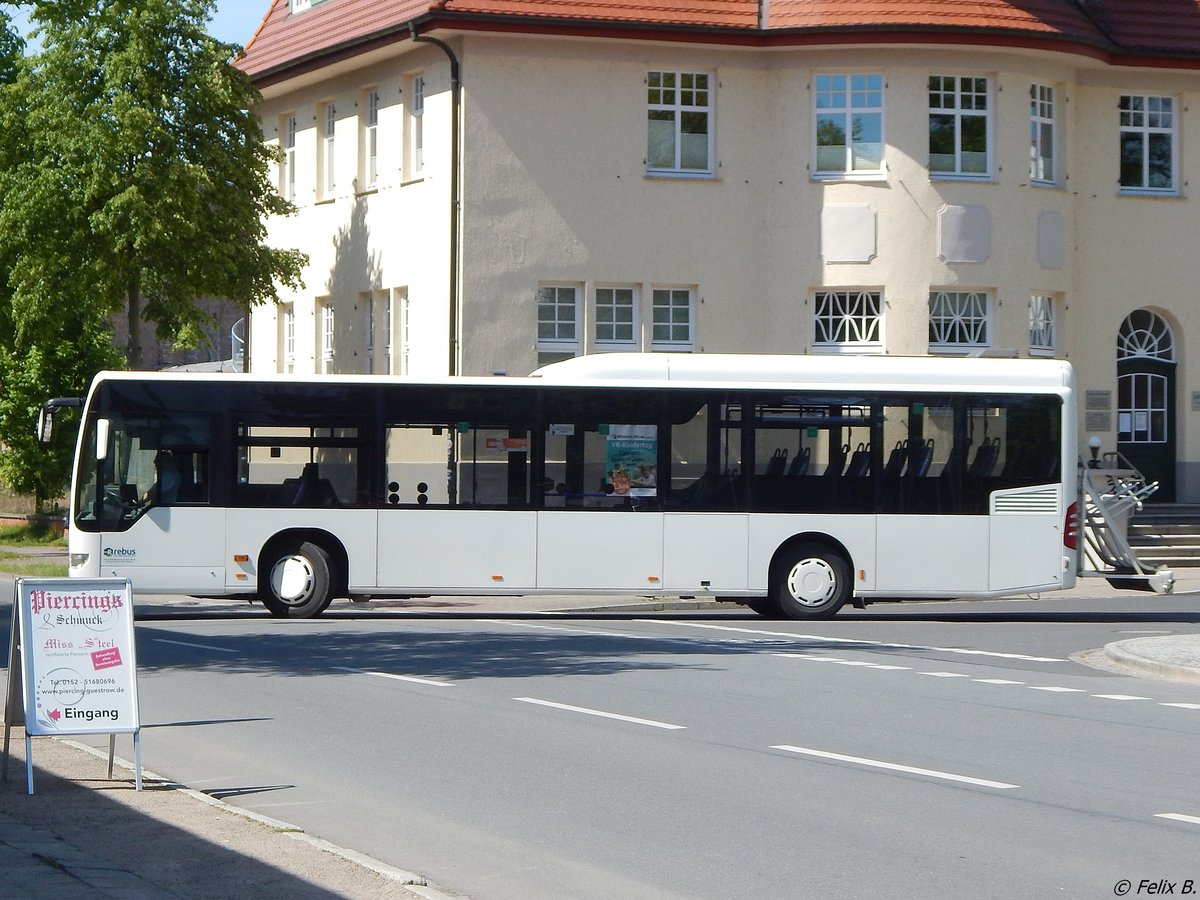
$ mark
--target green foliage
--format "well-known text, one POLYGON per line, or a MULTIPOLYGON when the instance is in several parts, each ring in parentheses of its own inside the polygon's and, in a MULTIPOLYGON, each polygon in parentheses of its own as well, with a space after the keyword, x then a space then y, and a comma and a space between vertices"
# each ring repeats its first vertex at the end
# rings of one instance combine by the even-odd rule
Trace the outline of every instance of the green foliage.
POLYGON ((182 346, 194 341, 209 319, 197 304, 204 297, 227 298, 248 308, 277 298, 277 285, 298 286, 304 255, 266 246, 265 218, 292 211, 271 184, 273 157, 253 110, 260 97, 246 76, 229 64, 238 50, 205 34, 213 0, 40 0, 28 5, 41 46, 32 56, 22 56, 23 45, 0 10, 0 443, 0 475, 11 488, 53 497, 65 484, 69 440, 46 455, 33 443, 33 425, 40 403, 52 396, 82 395, 96 370, 121 365, 111 348, 111 317, 123 311, 130 325, 125 364, 141 366, 138 321, 154 321, 159 337, 182 346))

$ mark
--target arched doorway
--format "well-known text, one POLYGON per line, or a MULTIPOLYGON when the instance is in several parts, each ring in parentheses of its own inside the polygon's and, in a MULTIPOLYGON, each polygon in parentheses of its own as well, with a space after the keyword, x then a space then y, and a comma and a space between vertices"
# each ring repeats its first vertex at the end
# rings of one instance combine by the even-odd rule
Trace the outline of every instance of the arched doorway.
POLYGON ((1173 502, 1175 497, 1176 440, 1175 413, 1175 343, 1170 325, 1159 314, 1147 309, 1134 310, 1121 324, 1117 341, 1118 376, 1117 409, 1118 450, 1150 481, 1159 481, 1159 488, 1149 502, 1173 502))

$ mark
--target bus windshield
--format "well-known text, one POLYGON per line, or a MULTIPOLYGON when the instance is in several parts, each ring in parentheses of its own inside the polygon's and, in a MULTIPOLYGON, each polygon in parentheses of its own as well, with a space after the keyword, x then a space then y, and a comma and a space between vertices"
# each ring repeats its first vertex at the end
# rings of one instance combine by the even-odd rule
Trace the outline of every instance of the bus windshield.
POLYGON ((75 498, 76 519, 80 522, 94 523, 99 528, 119 530, 130 525, 152 507, 206 502, 208 498, 209 442, 210 426, 206 418, 195 416, 124 416, 120 414, 89 421, 84 435, 75 498))

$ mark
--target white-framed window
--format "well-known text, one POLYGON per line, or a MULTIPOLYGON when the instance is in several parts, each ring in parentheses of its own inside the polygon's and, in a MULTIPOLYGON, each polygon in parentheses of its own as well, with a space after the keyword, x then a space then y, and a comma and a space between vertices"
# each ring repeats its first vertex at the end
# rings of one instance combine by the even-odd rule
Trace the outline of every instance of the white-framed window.
POLYGON ((693 291, 689 288, 653 288, 652 293, 652 348, 660 350, 690 350, 694 343, 694 312, 693 291))
POLYGON ((364 349, 366 374, 375 374, 376 307, 378 300, 377 295, 368 293, 360 296, 360 302, 365 308, 365 345, 364 349))
POLYGON ((1053 86, 1035 83, 1030 85, 1030 119, 1031 137, 1029 178, 1035 183, 1052 184, 1056 182, 1055 160, 1056 156, 1056 134, 1057 126, 1055 90, 1053 86))
POLYGON ((407 287, 392 290, 391 303, 387 306, 385 329, 386 341, 385 354, 387 370, 390 374, 407 375, 411 373, 410 358, 412 346, 410 324, 410 300, 407 287), (394 353, 393 344, 397 347, 394 353), (396 362, 393 368, 393 358, 396 362))
POLYGON ((1139 309, 1130 313, 1122 323, 1119 330, 1117 344, 1117 360, 1146 359, 1172 363, 1176 361, 1172 328, 1162 316, 1149 309, 1139 309))
POLYGON ((882 350, 883 301, 881 292, 874 290, 831 290, 816 292, 814 296, 814 349, 832 352, 878 352, 882 350))
POLYGON ((814 79, 815 159, 814 173, 818 175, 838 175, 882 172, 883 163, 883 106, 884 80, 882 74, 818 74, 814 79))
POLYGON ((280 371, 287 374, 295 373, 295 310, 293 302, 280 305, 278 315, 280 351, 280 371))
POLYGON ((1119 103, 1120 136, 1120 187, 1123 192, 1176 193, 1177 143, 1176 139, 1177 119, 1174 100, 1171 96, 1137 95, 1121 95, 1119 103))
POLYGON ((637 290, 633 287, 605 287, 596 287, 595 310, 595 342, 599 349, 631 349, 637 346, 637 290))
POLYGON ((421 72, 410 76, 408 80, 408 89, 407 120, 408 130, 407 141, 406 178, 411 179, 419 177, 424 167, 424 151, 423 126, 425 99, 425 78, 421 72))
POLYGON ((929 345, 931 353, 944 353, 965 352, 990 345, 990 324, 991 306, 989 294, 985 291, 969 291, 938 290, 930 292, 929 307, 929 345))
POLYGON ((1031 355, 1054 355, 1056 348, 1056 307, 1055 298, 1048 294, 1031 294, 1029 304, 1029 345, 1031 355))
POLYGON ((320 105, 318 110, 320 142, 318 165, 319 169, 319 199, 331 199, 334 195, 336 187, 336 168, 335 147, 337 112, 335 103, 331 101, 320 105))
POLYGON ((930 75, 928 81, 929 119, 929 172, 936 175, 981 178, 991 174, 990 150, 990 78, 981 76, 930 75))
POLYGON ((290 10, 293 14, 305 11, 313 7, 325 2, 325 0, 290 0, 290 10))
POLYGON ((537 328, 539 353, 575 355, 580 349, 579 330, 579 287, 574 285, 542 285, 537 290, 537 328))
POLYGON ((360 106, 362 127, 361 141, 362 165, 360 180, 364 190, 374 189, 378 182, 378 133, 380 94, 378 89, 367 89, 363 95, 360 106))
POLYGON ((646 166, 648 173, 667 175, 709 175, 713 174, 712 131, 714 79, 710 73, 658 70, 648 72, 646 83, 647 89, 648 129, 646 166))
POLYGON ((280 192, 284 199, 291 201, 295 200, 296 177, 296 152, 297 120, 294 112, 282 116, 279 129, 282 154, 280 161, 280 192))
POLYGON ((325 298, 318 301, 320 362, 318 371, 322 374, 328 374, 334 371, 335 345, 335 310, 332 298, 325 298))

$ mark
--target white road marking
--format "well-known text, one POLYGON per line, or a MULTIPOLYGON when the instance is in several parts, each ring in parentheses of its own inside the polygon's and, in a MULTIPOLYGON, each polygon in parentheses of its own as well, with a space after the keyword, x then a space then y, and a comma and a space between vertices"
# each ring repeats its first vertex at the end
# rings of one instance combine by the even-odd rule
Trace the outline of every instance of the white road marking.
MULTIPOLYGON (((801 653, 787 653, 781 652, 772 655, 782 658, 798 659, 883 670, 911 670, 911 667, 883 665, 834 657, 818 656, 801 653)), ((1015 680, 998 678, 972 678, 968 674, 942 671, 916 671, 915 674, 940 678, 968 678, 975 683, 1009 686, 1026 686, 1025 682, 1015 680)), ((1135 695, 1115 694, 1091 694, 1092 697, 1119 701, 1151 701, 1152 698, 1135 695)), ((1088 693, 1085 689, 1055 686, 1027 686, 1031 690, 1055 693, 1088 693)), ((1200 709, 1200 704, 1186 703, 1171 703, 1159 702, 1159 706, 1169 706, 1186 709, 1200 709)))
POLYGON ((912 667, 880 664, 863 661, 855 661, 834 657, 826 657, 797 653, 777 653, 772 655, 782 658, 788 658, 803 659, 811 661, 826 662, 889 671, 910 671, 912 667))
POLYGON ((676 730, 684 730, 686 726, 672 724, 592 709, 564 704, 528 697, 518 697, 513 700, 584 714, 665 729, 676 730))
POLYGON ((238 651, 233 649, 195 643, 167 639, 155 638, 155 642, 175 645, 218 652, 229 653, 237 653, 238 651))
POLYGON ((933 677, 944 678, 968 678, 969 676, 963 673, 937 671, 935 672, 917 672, 917 674, 933 677))
POLYGON ((829 661, 835 664, 856 667, 874 667, 875 664, 866 661, 854 660, 837 659, 829 661))
POLYGON ((773 749, 866 766, 905 773, 999 789, 1015 789, 1017 785, 899 764, 788 745, 776 745, 773 749))
POLYGON ((1200 825, 1200 817, 1174 813, 1168 813, 1164 814, 1156 814, 1156 817, 1200 825))
POLYGON ((395 680, 432 686, 443 687, 455 686, 453 683, 414 676, 408 676, 349 667, 333 666, 335 670, 357 674, 361 674, 395 680))
POLYGON ((960 648, 917 645, 835 637, 824 635, 797 634, 701 623, 664 620, 646 620, 657 624, 717 630, 782 638, 795 641, 814 641, 886 649, 916 650, 1041 662, 1069 662, 1065 659, 1034 656, 1011 653, 960 648))

